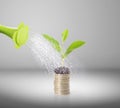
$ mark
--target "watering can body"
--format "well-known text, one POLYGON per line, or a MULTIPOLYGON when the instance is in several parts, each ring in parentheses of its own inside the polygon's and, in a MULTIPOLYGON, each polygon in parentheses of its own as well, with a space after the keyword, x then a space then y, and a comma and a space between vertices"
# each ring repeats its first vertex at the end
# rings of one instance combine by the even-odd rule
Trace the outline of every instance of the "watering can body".
POLYGON ((14 43, 16 48, 18 48, 25 44, 28 39, 28 37, 29 27, 23 23, 20 23, 17 28, 9 27, 2 25, 0 25, 0 33, 1 33, 7 36, 12 39, 14 43))

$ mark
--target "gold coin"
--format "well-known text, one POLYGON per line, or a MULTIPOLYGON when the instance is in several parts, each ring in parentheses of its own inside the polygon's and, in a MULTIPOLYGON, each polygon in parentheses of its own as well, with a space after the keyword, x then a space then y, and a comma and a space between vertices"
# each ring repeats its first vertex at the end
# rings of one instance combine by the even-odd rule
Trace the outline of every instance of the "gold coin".
POLYGON ((54 86, 54 90, 55 94, 60 95, 68 95, 70 93, 69 86, 69 74, 55 74, 54 86))

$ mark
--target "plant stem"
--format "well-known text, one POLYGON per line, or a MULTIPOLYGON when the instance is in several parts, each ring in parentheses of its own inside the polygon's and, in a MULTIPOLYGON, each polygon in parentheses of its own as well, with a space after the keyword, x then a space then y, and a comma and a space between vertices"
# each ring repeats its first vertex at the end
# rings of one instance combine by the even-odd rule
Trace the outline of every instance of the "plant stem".
POLYGON ((64 66, 64 59, 62 57, 62 66, 64 66))
POLYGON ((61 59, 62 57, 61 61, 61 65, 64 66, 64 56, 63 58, 64 50, 64 42, 62 40, 62 43, 61 48, 62 46, 61 51, 61 59))

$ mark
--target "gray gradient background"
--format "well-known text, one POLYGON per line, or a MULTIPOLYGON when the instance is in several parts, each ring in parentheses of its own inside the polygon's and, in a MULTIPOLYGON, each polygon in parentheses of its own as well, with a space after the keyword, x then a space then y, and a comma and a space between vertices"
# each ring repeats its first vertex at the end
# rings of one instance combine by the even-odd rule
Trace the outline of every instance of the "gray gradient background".
MULTIPOLYGON (((70 35, 66 43, 66 46, 74 40, 79 39, 84 40, 88 43, 85 46, 72 53, 69 57, 73 64, 77 68, 81 65, 86 68, 112 68, 117 69, 115 68, 120 68, 120 52, 119 48, 120 44, 120 8, 120 0, 0 0, 0 22, 1 24, 15 27, 22 21, 29 25, 32 32, 41 33, 47 33, 53 35, 55 38, 60 39, 61 32, 67 27, 70 31, 70 35)), ((15 68, 19 69, 32 68, 32 69, 41 68, 36 63, 33 57, 30 53, 28 49, 24 45, 21 49, 17 50, 14 48, 13 43, 10 39, 2 34, 0 34, 0 69, 8 69, 15 68)))
POLYGON ((87 44, 74 52, 69 56, 69 59, 72 63, 73 67, 70 79, 70 90, 71 94, 68 96, 58 96, 54 95, 53 85, 54 75, 46 72, 41 65, 38 65, 30 51, 26 45, 22 47, 18 50, 14 48, 14 45, 11 39, 0 33, 0 108, 24 108, 57 107, 63 107, 67 106, 71 107, 88 108, 119 108, 120 106, 120 47, 119 49, 120 43, 120 0, 0 0, 0 24, 11 26, 16 26, 22 21, 26 24, 30 26, 30 31, 38 33, 47 33, 52 35, 56 38, 60 39, 61 32, 67 27, 70 31, 70 35, 66 43, 66 47, 74 40, 78 39, 85 40, 87 44))

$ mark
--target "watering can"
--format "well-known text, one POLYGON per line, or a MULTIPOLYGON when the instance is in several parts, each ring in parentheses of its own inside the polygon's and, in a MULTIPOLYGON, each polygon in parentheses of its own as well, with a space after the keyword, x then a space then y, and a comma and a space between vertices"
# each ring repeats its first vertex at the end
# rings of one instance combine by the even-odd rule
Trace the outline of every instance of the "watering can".
POLYGON ((4 34, 13 40, 14 43, 16 48, 18 48, 25 44, 28 39, 28 33, 29 29, 27 25, 26 26, 23 22, 19 24, 17 28, 9 27, 2 25, 0 25, 0 33, 3 33, 4 34))

